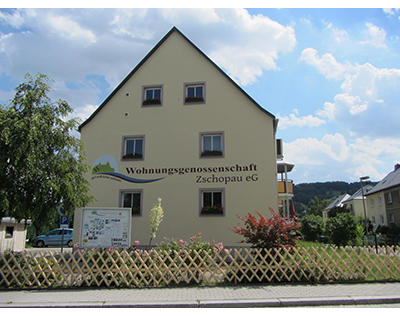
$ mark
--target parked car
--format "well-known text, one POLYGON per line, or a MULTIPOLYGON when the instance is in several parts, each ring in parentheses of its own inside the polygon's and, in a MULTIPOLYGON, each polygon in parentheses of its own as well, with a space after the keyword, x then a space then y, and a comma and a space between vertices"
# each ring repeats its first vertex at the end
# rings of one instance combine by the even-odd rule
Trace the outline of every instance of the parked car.
POLYGON ((73 229, 63 228, 59 228, 51 231, 45 234, 39 236, 34 240, 33 244, 38 247, 53 246, 58 246, 65 245, 71 248, 73 244, 72 241, 73 229))

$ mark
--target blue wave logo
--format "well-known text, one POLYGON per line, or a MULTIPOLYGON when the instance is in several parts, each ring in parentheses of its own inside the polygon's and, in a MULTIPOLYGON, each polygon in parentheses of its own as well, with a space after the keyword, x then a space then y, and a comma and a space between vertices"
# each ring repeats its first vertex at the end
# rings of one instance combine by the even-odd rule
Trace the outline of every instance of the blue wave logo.
POLYGON ((131 177, 118 173, 118 166, 116 160, 110 155, 104 155, 96 159, 92 167, 92 175, 105 175, 115 177, 123 180, 128 182, 137 183, 149 183, 162 180, 164 177, 160 178, 150 179, 139 179, 131 177))
POLYGON ((162 180, 165 177, 153 179, 139 179, 127 176, 119 173, 113 172, 99 172, 95 174, 99 174, 106 175, 116 177, 129 182, 136 183, 149 183, 162 180))

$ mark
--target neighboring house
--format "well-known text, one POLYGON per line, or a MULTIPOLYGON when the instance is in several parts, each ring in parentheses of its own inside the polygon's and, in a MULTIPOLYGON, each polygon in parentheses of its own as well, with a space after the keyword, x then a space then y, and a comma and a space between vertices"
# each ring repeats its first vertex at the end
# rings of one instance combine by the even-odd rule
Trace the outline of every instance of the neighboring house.
POLYGON ((368 216, 373 224, 381 225, 395 224, 400 226, 400 164, 396 164, 393 171, 387 175, 366 194, 368 216))
POLYGON ((342 195, 341 195, 338 197, 333 201, 322 211, 324 224, 327 220, 329 216, 328 215, 329 211, 335 207, 343 207, 343 202, 347 200, 350 196, 350 195, 346 193, 342 195))
POLYGON ((365 197, 366 193, 370 191, 373 187, 371 184, 363 185, 363 189, 364 193, 363 193, 361 188, 357 191, 351 196, 342 203, 344 207, 350 211, 353 215, 357 217, 361 217, 364 219, 365 215, 369 216, 368 215, 367 210, 367 206, 365 197), (364 214, 364 206, 365 204, 365 213, 367 214, 364 214), (364 194, 364 204, 363 202, 363 195, 364 194))
POLYGON ((0 218, 0 252, 7 251, 23 251, 25 248, 26 237, 27 231, 27 226, 31 225, 31 221, 29 219, 25 225, 25 220, 21 220, 19 223, 15 218, 6 217, 2 217, 4 218, 0 218))
MULTIPOLYGON (((93 172, 86 175, 90 185, 90 193, 97 199, 89 206, 98 207, 128 207, 132 209, 132 241, 137 240, 145 244, 149 241, 149 214, 158 197, 162 198, 164 218, 160 225, 156 243, 161 237, 187 239, 200 231, 205 239, 220 241, 228 245, 238 245, 242 238, 230 229, 241 222, 236 216, 257 212, 269 213, 268 206, 277 210, 277 173, 275 137, 278 122, 274 116, 258 104, 183 34, 174 26, 79 128, 86 155, 93 172)), ((78 217, 74 219, 74 243, 78 241, 80 229, 78 217)))

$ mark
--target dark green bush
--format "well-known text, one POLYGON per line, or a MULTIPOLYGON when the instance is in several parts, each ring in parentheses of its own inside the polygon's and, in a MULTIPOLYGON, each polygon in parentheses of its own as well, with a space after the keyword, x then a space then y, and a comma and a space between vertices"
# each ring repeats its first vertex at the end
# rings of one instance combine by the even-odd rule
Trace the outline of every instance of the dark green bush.
POLYGON ((355 216, 354 216, 349 213, 340 213, 333 217, 328 219, 326 226, 326 233, 329 237, 330 241, 336 245, 341 246, 352 244, 355 240, 357 236, 357 224, 355 216))
POLYGON ((323 234, 324 227, 323 226, 323 220, 321 216, 315 215, 309 214, 311 215, 305 215, 301 220, 301 227, 300 231, 303 236, 304 240, 313 241, 317 241, 319 237, 319 236, 323 234))

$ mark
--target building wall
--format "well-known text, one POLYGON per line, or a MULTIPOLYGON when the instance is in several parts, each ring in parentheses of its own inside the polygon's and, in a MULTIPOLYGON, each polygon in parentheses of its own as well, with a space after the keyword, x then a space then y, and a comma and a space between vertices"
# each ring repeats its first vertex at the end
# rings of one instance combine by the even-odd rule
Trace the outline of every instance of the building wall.
MULTIPOLYGON (((351 210, 354 215, 354 216, 364 218, 364 209, 363 202, 361 198, 359 200, 358 198, 344 203, 343 204, 347 209, 351 210)), ((367 202, 365 202, 365 208, 367 211, 367 202)))
POLYGON ((373 218, 375 218, 375 223, 376 225, 387 226, 388 223, 386 213, 384 199, 384 193, 382 192, 376 192, 378 193, 371 194, 366 196, 367 215, 369 219, 373 222, 373 218))
POLYGON ((393 223, 397 225, 400 225, 400 186, 398 186, 384 191, 385 207, 386 207, 387 217, 388 224, 393 223))
MULTIPOLYGON (((149 211, 160 196, 164 210, 164 219, 160 226, 157 242, 164 236, 168 238, 187 238, 201 231, 206 239, 221 241, 229 245, 236 245, 242 238, 229 230, 240 221, 235 215, 244 215, 248 212, 262 211, 269 215, 268 206, 277 209, 277 187, 274 119, 256 106, 211 64, 176 33, 172 34, 110 100, 95 117, 80 130, 89 165, 93 165, 98 157, 110 155, 115 159, 119 173, 143 179, 158 178, 155 174, 127 174, 127 168, 187 168, 244 167, 249 171, 203 172, 170 175, 162 174, 163 179, 152 183, 139 184, 88 174, 87 177, 91 184, 91 193, 97 200, 90 206, 107 207, 120 207, 120 190, 133 189, 143 190, 142 216, 132 218, 132 239, 147 243, 149 239, 149 211), (223 188, 225 193, 225 216, 199 216, 199 195, 202 188, 223 188), (201 132, 224 132, 224 158, 200 158, 200 136, 201 132), (144 161, 121 161, 122 137, 129 135, 145 135, 144 161), (191 82, 205 82, 205 104, 184 105, 184 84, 191 82), (151 85, 163 85, 163 106, 142 107, 142 88, 151 85), (219 182, 215 183, 197 183, 208 180, 219 182)), ((76 234, 81 230, 76 220, 73 228, 76 234)))

